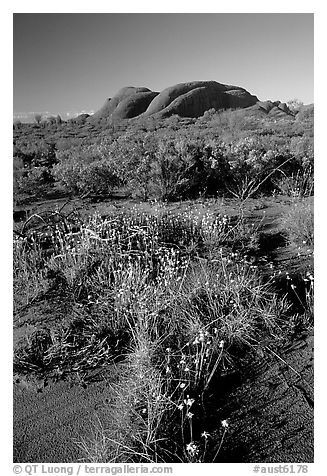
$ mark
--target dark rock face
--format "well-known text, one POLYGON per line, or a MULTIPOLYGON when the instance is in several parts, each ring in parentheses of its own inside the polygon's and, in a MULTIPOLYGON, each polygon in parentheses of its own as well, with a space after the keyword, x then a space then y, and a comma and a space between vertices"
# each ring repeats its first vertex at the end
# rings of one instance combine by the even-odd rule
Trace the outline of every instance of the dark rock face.
POLYGON ((294 115, 288 107, 286 103, 282 103, 279 101, 274 101, 274 102, 267 100, 269 101, 260 101, 255 104, 254 108, 271 116, 281 117, 288 116, 292 116, 294 115))
POLYGON ((150 91, 148 92, 140 92, 136 94, 130 96, 126 98, 121 101, 113 112, 112 115, 113 118, 118 119, 132 118, 138 116, 144 112, 147 108, 151 102, 159 93, 150 91))
POLYGON ((139 87, 141 88, 133 87, 125 87, 118 91, 118 92, 113 98, 107 99, 105 103, 90 119, 92 121, 98 120, 104 118, 114 117, 118 119, 123 119, 137 116, 144 112, 152 100, 158 93, 152 92, 147 88, 139 87))
POLYGON ((166 117, 175 114, 185 117, 197 117, 202 116, 205 111, 212 108, 217 110, 228 108, 242 108, 254 105, 258 100, 257 96, 253 96, 244 89, 234 86, 229 86, 212 81, 199 82, 199 81, 190 83, 182 83, 166 89, 159 94, 151 103, 145 113, 146 116, 155 114, 161 117, 166 117))
POLYGON ((77 124, 81 124, 85 123, 85 122, 90 116, 90 115, 86 113, 82 113, 76 117, 69 120, 69 121, 77 124))
POLYGON ((122 89, 112 98, 107 100, 103 107, 92 116, 88 121, 95 121, 103 118, 126 119, 140 116, 145 117, 154 115, 157 117, 167 117, 176 114, 182 117, 197 117, 202 116, 205 111, 213 108, 217 110, 229 108, 243 108, 251 106, 258 102, 258 98, 252 95, 244 89, 239 87, 226 85, 212 81, 194 81, 196 82, 181 83, 168 88, 164 90, 160 93, 151 91, 147 88, 126 87, 122 89))

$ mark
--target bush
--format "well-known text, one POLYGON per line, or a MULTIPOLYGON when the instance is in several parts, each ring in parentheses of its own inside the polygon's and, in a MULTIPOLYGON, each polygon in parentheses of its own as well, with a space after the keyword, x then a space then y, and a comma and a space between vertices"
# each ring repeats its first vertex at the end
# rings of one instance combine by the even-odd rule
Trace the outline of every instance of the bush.
POLYGON ((87 164, 80 162, 78 162, 73 158, 72 159, 64 161, 56 165, 53 170, 54 177, 67 192, 78 193, 82 193, 109 194, 123 183, 115 173, 111 162, 106 160, 97 160, 87 164))
POLYGON ((14 174, 14 191, 34 195, 42 195, 46 190, 49 184, 53 182, 53 178, 47 167, 35 167, 33 168, 16 170, 14 174))
MULTIPOLYGON (((82 189, 111 191, 110 180, 113 187, 122 186, 131 194, 145 199, 154 198, 169 200, 181 199, 206 195, 226 195, 242 198, 258 193, 270 194, 276 186, 276 180, 290 178, 302 173, 309 165, 313 166, 313 123, 309 120, 297 120, 300 113, 293 119, 275 122, 268 118, 246 115, 243 110, 217 112, 212 109, 197 119, 173 117, 160 120, 153 118, 118 122, 102 125, 80 125, 78 131, 81 137, 77 138, 76 125, 67 124, 64 129, 67 135, 63 134, 56 140, 56 146, 44 142, 36 144, 26 143, 21 137, 16 145, 15 155, 23 160, 29 166, 46 166, 50 168, 59 160, 60 164, 56 169, 56 177, 61 180, 65 189, 78 194, 82 189), (98 166, 92 165, 91 176, 88 180, 86 169, 97 160, 98 166), (106 180, 103 175, 108 172, 112 179, 106 180), (98 178, 101 185, 92 184, 98 178)), ((46 134, 35 125, 39 134, 46 134)))
POLYGON ((302 198, 294 201, 289 210, 282 215, 281 224, 282 229, 286 232, 290 242, 296 246, 305 247, 312 247, 314 243, 314 217, 313 202, 311 198, 302 198))

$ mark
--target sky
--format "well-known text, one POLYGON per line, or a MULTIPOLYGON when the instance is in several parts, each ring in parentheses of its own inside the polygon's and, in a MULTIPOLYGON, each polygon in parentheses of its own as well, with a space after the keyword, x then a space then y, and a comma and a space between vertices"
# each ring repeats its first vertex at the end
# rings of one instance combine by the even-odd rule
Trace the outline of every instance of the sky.
POLYGON ((138 13, 132 14, 96 13, 92 14, 84 13, 15 13, 13 17, 13 107, 14 117, 24 118, 24 114, 39 112, 50 114, 72 115, 82 112, 91 112, 99 109, 108 97, 112 97, 120 88, 127 86, 138 86, 157 91, 178 83, 200 80, 211 80, 243 87, 263 101, 267 99, 285 101, 296 98, 307 104, 313 102, 314 41, 314 15, 309 13, 264 13, 260 14, 246 13, 225 14, 221 13, 138 13))

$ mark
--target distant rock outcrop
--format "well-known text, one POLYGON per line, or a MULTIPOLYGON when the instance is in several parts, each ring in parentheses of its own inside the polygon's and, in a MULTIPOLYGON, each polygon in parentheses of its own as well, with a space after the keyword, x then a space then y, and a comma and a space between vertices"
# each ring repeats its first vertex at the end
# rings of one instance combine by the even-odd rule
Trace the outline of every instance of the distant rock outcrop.
POLYGON ((112 98, 107 100, 105 104, 88 120, 93 122, 104 118, 121 119, 127 119, 140 116, 145 117, 153 116, 158 117, 167 117, 176 114, 182 117, 198 117, 203 115, 205 111, 210 109, 245 108, 253 105, 258 102, 258 98, 252 95, 242 87, 226 85, 213 81, 194 81, 196 82, 183 83, 172 86, 164 90, 160 93, 151 91, 147 88, 126 87, 122 89, 112 98))
POLYGON ((104 118, 124 119, 136 117, 144 112, 155 96, 160 94, 152 91, 147 88, 139 87, 125 87, 118 91, 118 93, 112 98, 108 99, 105 103, 89 120, 94 121, 104 118))
POLYGON ((211 109, 242 108, 251 106, 257 102, 258 98, 252 95, 244 89, 236 86, 230 86, 218 83, 214 81, 197 81, 195 82, 178 84, 168 88, 161 92, 151 103, 143 115, 147 116, 155 114, 161 117, 166 117, 175 114, 184 117, 198 117, 203 115, 205 111, 211 109))
POLYGON ((89 117, 91 117, 90 114, 86 113, 81 113, 79 115, 68 120, 68 122, 71 122, 75 124, 84 124, 89 117))
POLYGON ((259 101, 250 109, 260 112, 264 113, 265 115, 269 114, 269 116, 280 117, 290 116, 294 116, 294 114, 289 108, 286 103, 283 103, 279 101, 271 101, 267 100, 269 101, 259 101))

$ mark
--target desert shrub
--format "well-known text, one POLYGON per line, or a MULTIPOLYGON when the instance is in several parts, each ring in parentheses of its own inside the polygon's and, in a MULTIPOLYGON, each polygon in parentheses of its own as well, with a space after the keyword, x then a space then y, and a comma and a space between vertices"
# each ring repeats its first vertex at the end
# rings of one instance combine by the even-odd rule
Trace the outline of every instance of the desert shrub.
POLYGON ((302 106, 299 110, 296 116, 296 122, 298 123, 302 123, 307 125, 311 125, 312 129, 313 128, 314 114, 314 108, 313 104, 308 106, 302 106))
POLYGON ((73 158, 60 163, 54 166, 53 172, 55 180, 66 190, 69 192, 78 193, 81 191, 82 187, 81 188, 80 178, 85 168, 84 164, 76 162, 73 158))
POLYGON ((34 117, 35 122, 39 125, 41 121, 42 117, 42 115, 40 114, 35 114, 34 117))
POLYGON ((228 185, 228 189, 232 195, 242 200, 254 194, 259 191, 261 192, 269 187, 269 183, 266 179, 273 170, 276 165, 276 152, 270 149, 266 149, 259 138, 255 136, 252 136, 232 142, 230 146, 230 151, 228 155, 229 164, 231 172, 230 175, 230 180, 228 185))
POLYGON ((142 134, 132 134, 128 133, 123 135, 111 144, 99 144, 103 155, 109 157, 114 165, 116 173, 122 183, 126 184, 130 192, 147 200, 152 193, 153 175, 153 169, 155 145, 152 135, 148 133, 142 134))
POLYGON ((19 184, 24 174, 24 163, 22 159, 20 157, 14 156, 13 163, 13 187, 14 191, 18 191, 19 187, 19 184))
POLYGON ((188 141, 181 138, 176 138, 175 140, 167 141, 160 140, 155 154, 154 173, 153 179, 157 190, 157 197, 164 200, 192 197, 207 193, 216 193, 219 189, 223 188, 228 172, 228 164, 224 154, 224 144, 217 141, 208 141, 207 143, 202 140, 198 140, 188 141))
POLYGON ((312 247, 314 242, 314 214, 312 198, 302 198, 298 199, 295 199, 289 209, 283 213, 280 221, 281 227, 286 233, 290 242, 297 246, 304 247, 312 247))
POLYGON ((313 195, 314 189, 314 182, 313 165, 308 165, 300 168, 295 172, 287 175, 283 173, 273 179, 272 182, 281 193, 290 197, 309 197, 313 195))
POLYGON ((109 194, 118 186, 122 183, 117 173, 114 161, 110 159, 107 140, 100 143, 85 145, 82 140, 78 145, 68 148, 65 147, 65 143, 61 143, 61 148, 57 153, 57 158, 58 162, 53 171, 54 177, 65 190, 71 193, 85 193, 87 192, 109 194))
POLYGON ((116 174, 110 161, 103 160, 92 162, 88 167, 82 170, 80 178, 79 187, 81 191, 86 192, 105 194, 109 194, 121 185, 122 185, 122 182, 116 174))
POLYGON ((109 325, 109 321, 99 319, 96 321, 86 312, 77 311, 73 308, 72 315, 69 320, 56 330, 44 329, 41 331, 36 331, 26 338, 21 340, 15 353, 14 366, 15 371, 26 372, 33 370, 37 372, 53 372, 57 370, 62 374, 68 371, 84 371, 88 369, 96 368, 109 360, 113 361, 117 356, 117 339, 124 340, 126 335, 117 332, 113 333, 109 325))
POLYGON ((56 165, 53 170, 54 177, 66 191, 76 193, 84 193, 109 194, 122 183, 118 176, 115 173, 111 162, 106 160, 96 160, 87 165, 82 162, 77 162, 73 157, 56 165))
POLYGON ((53 183, 54 180, 52 175, 48 168, 44 166, 40 166, 27 169, 25 168, 18 170, 16 169, 14 172, 14 189, 15 193, 24 193, 32 195, 40 196, 44 194, 48 188, 50 183, 53 183))
POLYGON ((295 137, 291 139, 290 148, 290 152, 293 156, 299 163, 299 168, 308 168, 310 165, 313 171, 314 163, 314 143, 313 138, 305 135, 301 137, 295 137))
MULTIPOLYGON (((57 157, 61 165, 55 169, 59 180, 59 169, 65 169, 67 175, 70 168, 72 176, 85 174, 93 162, 97 161, 97 167, 92 166, 91 176, 93 176, 95 167, 98 171, 103 160, 103 170, 108 170, 107 163, 111 164, 112 172, 119 179, 116 185, 125 185, 133 195, 140 196, 145 199, 152 198, 171 200, 187 198, 205 194, 211 195, 229 193, 240 198, 256 193, 270 193, 274 187, 270 176, 275 177, 274 169, 281 171, 288 176, 298 171, 306 161, 312 162, 311 140, 301 139, 292 143, 284 138, 273 138, 266 136, 251 135, 227 143, 219 139, 177 133, 165 131, 157 131, 155 135, 147 132, 124 133, 116 140, 100 140, 95 144, 83 145, 58 151, 57 157)), ((79 190, 81 186, 69 186, 69 190, 79 190)), ((72 182, 77 182, 75 177, 72 182)), ((92 189, 89 183, 88 188, 92 189)))
POLYGON ((154 166, 154 178, 157 188, 157 193, 160 199, 166 200, 179 198, 186 191, 190 184, 189 172, 193 169, 196 174, 197 164, 200 158, 199 158, 196 150, 190 151, 190 145, 182 144, 183 143, 177 144, 173 142, 169 142, 169 143, 161 141, 158 145, 158 149, 155 158, 156 158, 154 166))
POLYGON ((27 240, 21 237, 15 237, 13 248, 13 260, 14 264, 13 273, 13 286, 14 298, 13 302, 15 310, 27 305, 35 299, 38 295, 43 293, 48 289, 48 285, 43 268, 44 268, 44 261, 42 257, 41 250, 38 246, 32 246, 28 250, 27 240))
MULTIPOLYGON (((38 136, 32 145, 29 135, 37 133, 29 128, 24 139, 19 130, 15 131, 16 149, 15 156, 20 157, 29 166, 46 166, 50 168, 58 161, 66 176, 64 188, 71 191, 82 190, 76 185, 77 179, 73 177, 67 189, 69 169, 74 177, 79 169, 87 169, 93 161, 110 161, 113 172, 127 192, 144 199, 155 198, 172 200, 214 194, 243 197, 261 193, 270 194, 276 186, 272 179, 295 176, 308 165, 313 165, 313 122, 309 120, 298 120, 293 118, 275 121, 266 117, 258 117, 232 110, 217 112, 211 109, 200 118, 180 118, 176 116, 164 119, 151 118, 117 122, 102 125, 94 124, 75 125, 68 123, 58 129, 58 134, 54 131, 53 147, 43 141, 50 133, 35 125, 38 136), (276 173, 269 176, 275 167, 276 173)), ((99 176, 99 165, 93 170, 91 175, 99 176)), ((89 182, 88 187, 95 189, 89 182)))

